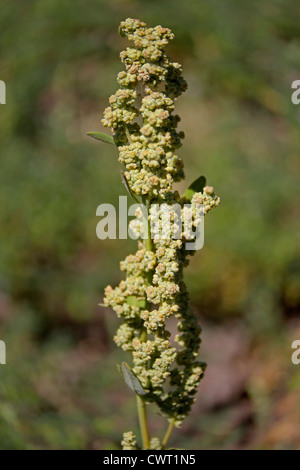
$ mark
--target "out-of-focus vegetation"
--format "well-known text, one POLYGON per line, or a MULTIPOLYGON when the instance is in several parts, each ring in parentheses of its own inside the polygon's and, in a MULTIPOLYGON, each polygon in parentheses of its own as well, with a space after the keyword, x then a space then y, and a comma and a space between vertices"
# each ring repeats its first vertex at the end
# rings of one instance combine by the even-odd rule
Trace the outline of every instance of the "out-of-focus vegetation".
MULTIPOLYGON (((96 207, 103 202, 117 204, 118 196, 126 193, 120 181, 114 149, 85 137, 87 131, 102 130, 100 118, 109 96, 116 88, 115 78, 120 66, 118 54, 126 45, 117 32, 119 22, 129 16, 170 27, 176 35, 169 53, 183 65, 189 89, 178 101, 178 113, 182 117, 181 128, 186 134, 185 146, 179 152, 184 158, 188 184, 202 173, 221 197, 223 203, 206 224, 204 249, 195 255, 187 274, 193 304, 204 324, 203 354, 209 365, 193 415, 172 440, 175 446, 193 448, 300 448, 299 411, 300 366, 291 364, 291 341, 300 338, 300 254, 299 233, 300 133, 299 108, 291 103, 291 82, 299 78, 300 43, 299 2, 292 0, 217 1, 191 0, 185 3, 177 1, 98 0, 82 1, 53 0, 18 2, 3 0, 0 6, 0 77, 7 85, 7 105, 0 105, 0 339, 6 340, 8 365, 0 365, 0 445, 2 449, 119 448, 120 430, 137 428, 134 399, 118 375, 114 364, 123 358, 113 345, 112 336, 117 323, 113 313, 98 307, 104 286, 118 281, 118 263, 135 244, 130 241, 99 241, 96 237, 96 207)), ((159 417, 150 424, 155 429, 161 425, 159 417)))

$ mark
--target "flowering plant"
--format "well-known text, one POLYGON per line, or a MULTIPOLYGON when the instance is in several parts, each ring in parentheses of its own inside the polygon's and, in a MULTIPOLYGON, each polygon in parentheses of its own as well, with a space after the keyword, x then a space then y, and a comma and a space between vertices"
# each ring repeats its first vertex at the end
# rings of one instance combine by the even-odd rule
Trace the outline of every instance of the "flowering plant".
MULTIPOLYGON (((131 230, 142 236, 138 243, 138 251, 121 262, 121 270, 125 272, 125 279, 116 287, 107 286, 105 290, 104 305, 112 308, 122 322, 114 338, 117 345, 132 354, 132 369, 125 361, 120 368, 126 382, 136 394, 143 449, 165 449, 174 426, 179 426, 190 411, 200 381, 204 374, 205 364, 198 359, 201 329, 192 311, 183 275, 183 269, 188 263, 188 256, 194 253, 185 249, 189 237, 180 228, 180 214, 172 210, 173 205, 178 203, 184 214, 188 203, 188 221, 196 231, 201 221, 197 207, 201 205, 203 215, 220 203, 211 186, 205 186, 205 177, 200 177, 191 185, 183 196, 172 189, 173 183, 182 180, 184 176, 182 159, 176 153, 185 134, 176 130, 180 117, 173 113, 176 99, 187 89, 180 64, 172 61, 165 52, 165 47, 174 36, 170 29, 159 26, 149 28, 142 20, 128 19, 120 23, 120 34, 127 37, 134 47, 128 47, 120 55, 126 69, 120 72, 117 78, 120 88, 109 100, 110 106, 105 109, 102 123, 112 131, 112 137, 101 133, 88 133, 93 137, 103 141, 113 143, 118 147, 120 163, 124 164, 123 181, 132 197, 147 208, 147 214, 137 209, 136 219, 131 222, 131 230), (149 437, 146 410, 147 403, 155 403, 169 422, 169 427, 163 439, 149 437), (159 232, 152 236, 151 231, 154 220, 153 204, 169 206, 173 224, 168 234, 159 232), (177 334, 172 338, 165 321, 171 317, 177 318, 177 334), (175 237, 179 229, 181 237, 175 237)), ((136 438, 132 432, 125 432, 122 441, 123 449, 138 449, 136 438)), ((158 214, 164 221, 164 209, 158 214)))

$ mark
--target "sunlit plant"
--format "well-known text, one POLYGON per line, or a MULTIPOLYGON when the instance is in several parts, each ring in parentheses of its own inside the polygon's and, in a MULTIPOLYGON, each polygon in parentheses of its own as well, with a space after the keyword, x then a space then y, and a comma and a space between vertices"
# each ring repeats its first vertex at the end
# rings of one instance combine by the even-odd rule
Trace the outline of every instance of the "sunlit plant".
MULTIPOLYGON (((151 236, 154 214, 152 209, 155 205, 172 207, 178 203, 183 211, 188 203, 190 225, 196 230, 201 221, 197 208, 201 205, 203 215, 220 203, 211 186, 206 186, 204 177, 198 178, 182 196, 172 188, 174 182, 180 182, 184 177, 182 160, 176 153, 185 134, 176 130, 180 118, 174 111, 176 99, 187 89, 180 64, 172 61, 165 52, 165 47, 174 36, 170 29, 159 26, 150 29, 142 20, 128 19, 120 23, 120 34, 125 37, 134 45, 119 54, 126 69, 119 73, 117 78, 120 88, 109 99, 110 106, 105 109, 102 124, 112 130, 112 136, 96 132, 88 133, 94 138, 117 146, 119 153, 119 162, 124 165, 122 179, 131 196, 148 209, 147 213, 137 210, 136 217, 130 224, 130 229, 139 236, 137 253, 128 255, 121 263, 121 269, 126 275, 117 287, 107 286, 105 290, 104 305, 113 309, 122 322, 114 337, 116 344, 124 350, 131 353, 132 364, 122 363, 120 370, 127 384, 136 395, 142 442, 139 446, 135 435, 130 431, 123 434, 122 448, 128 450, 141 449, 165 449, 174 426, 178 427, 189 413, 200 381, 204 374, 205 364, 198 359, 201 329, 192 311, 187 290, 183 278, 183 269, 188 263, 188 256, 195 252, 186 249, 189 238, 184 231, 176 238, 173 233, 180 228, 178 214, 173 213, 173 228, 167 237, 161 233, 151 236), (154 402, 170 424, 163 438, 154 437, 150 438, 147 421, 147 406, 154 402), (177 332, 173 338, 166 325, 166 321, 172 317, 177 319, 177 332)), ((162 209, 159 217, 163 220, 164 214, 162 209)))

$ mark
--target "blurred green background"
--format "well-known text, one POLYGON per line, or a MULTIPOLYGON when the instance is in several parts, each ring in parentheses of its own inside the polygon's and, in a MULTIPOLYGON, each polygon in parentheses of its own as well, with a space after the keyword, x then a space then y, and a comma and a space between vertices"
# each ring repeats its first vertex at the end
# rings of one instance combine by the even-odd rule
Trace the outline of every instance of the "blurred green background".
MULTIPOLYGON (((203 326, 202 358, 208 361, 207 374, 200 387, 199 397, 192 415, 174 435, 170 444, 182 448, 249 448, 300 449, 300 367, 291 363, 291 342, 300 338, 300 249, 299 245, 300 108, 291 103, 291 82, 300 78, 300 6, 298 0, 206 1, 76 0, 52 0, 17 2, 2 0, 0 7, 0 77, 7 85, 7 104, 0 106, 0 337, 7 344, 7 364, 0 367, 0 449, 117 449, 124 430, 137 430, 134 398, 123 383, 114 365, 125 357, 114 345, 112 337, 117 324, 114 313, 99 307, 104 286, 120 281, 119 262, 135 247, 132 241, 97 240, 95 231, 97 223, 96 207, 103 202, 116 204, 120 195, 126 194, 119 175, 116 150, 86 137, 86 131, 103 130, 100 119, 109 97, 117 88, 116 75, 120 68, 119 53, 128 43, 118 35, 119 22, 128 17, 140 18, 151 26, 161 24, 172 29, 176 37, 169 49, 169 55, 182 64, 189 89, 179 100, 177 109, 186 138, 180 154, 185 160, 186 181, 180 185, 181 190, 202 173, 221 198, 221 206, 206 219, 204 249, 195 255, 185 275, 193 305, 203 326)), ((162 433, 165 421, 154 415, 150 422, 152 432, 162 433)))

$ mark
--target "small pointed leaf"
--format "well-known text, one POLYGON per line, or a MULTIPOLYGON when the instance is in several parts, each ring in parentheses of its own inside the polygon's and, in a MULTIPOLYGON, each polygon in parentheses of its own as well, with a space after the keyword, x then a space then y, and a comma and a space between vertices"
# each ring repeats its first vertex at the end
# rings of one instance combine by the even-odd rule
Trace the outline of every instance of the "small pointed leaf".
POLYGON ((113 145, 115 144, 114 139, 113 137, 107 134, 98 132, 88 132, 87 135, 97 140, 99 140, 106 143, 113 144, 113 145))
POLYGON ((134 392, 138 395, 141 396, 146 395, 147 393, 143 388, 139 380, 128 364, 125 362, 123 362, 121 368, 124 380, 128 387, 134 392))
POLYGON ((195 180, 188 188, 185 192, 184 195, 187 200, 191 201, 191 200, 195 193, 202 192, 206 184, 206 178, 203 176, 201 176, 195 180))
POLYGON ((129 186, 125 175, 123 171, 120 171, 121 175, 122 181, 126 189, 129 194, 136 202, 140 204, 140 202, 137 197, 133 194, 129 186))
POLYGON ((131 306, 135 306, 141 308, 146 308, 146 300, 137 300, 136 296, 129 296, 126 298, 126 302, 131 306))

